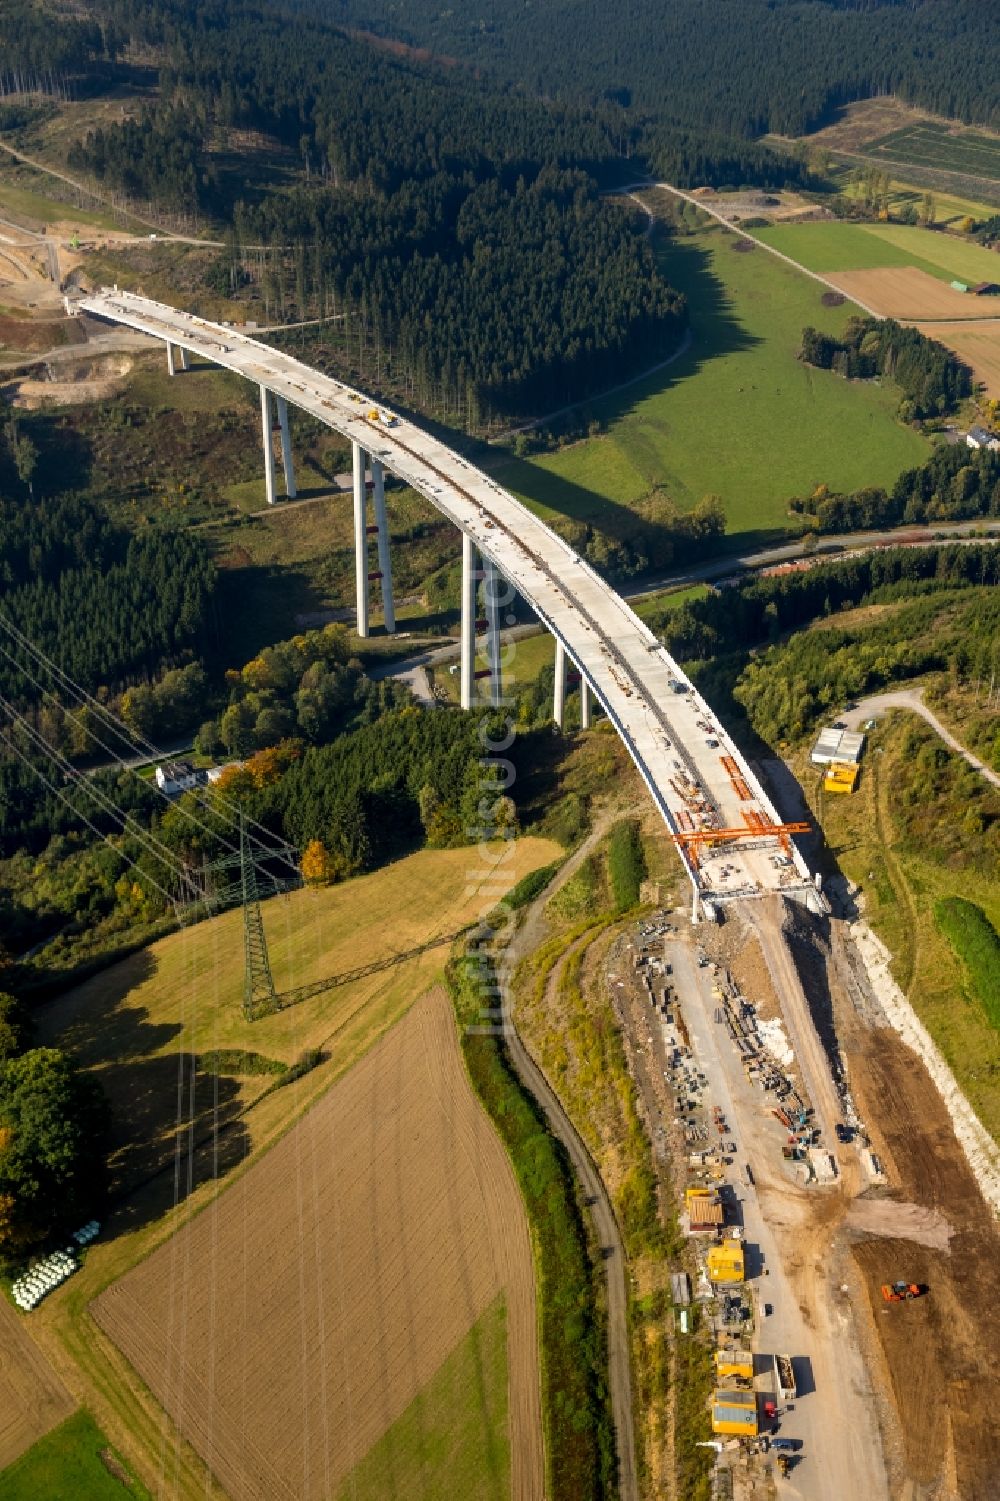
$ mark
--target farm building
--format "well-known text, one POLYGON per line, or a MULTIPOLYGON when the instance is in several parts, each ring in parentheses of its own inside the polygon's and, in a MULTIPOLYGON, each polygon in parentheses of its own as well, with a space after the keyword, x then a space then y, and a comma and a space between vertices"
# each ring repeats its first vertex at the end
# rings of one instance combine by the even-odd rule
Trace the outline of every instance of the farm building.
POLYGON ((755 1437, 759 1429, 756 1397, 753 1391, 719 1389, 714 1393, 712 1405, 712 1428, 714 1433, 755 1437))
POLYGON ((188 761, 177 760, 167 762, 156 767, 155 778, 158 788, 168 796, 174 796, 203 783, 206 779, 204 773, 199 771, 188 761))
POLYGON ((992 296, 1000 295, 1000 283, 984 281, 971 288, 973 294, 979 296, 987 295, 992 296))
MULTIPOLYGON (((180 760, 166 762, 156 767, 155 774, 156 785, 167 797, 177 796, 196 787, 212 783, 219 779, 225 767, 217 766, 207 768, 195 768, 190 762, 180 760)), ((231 763, 237 765, 243 763, 231 763)))
POLYGON ((975 425, 967 432, 966 441, 968 448, 980 450, 1000 451, 1000 436, 979 425, 975 425))
POLYGON ((835 762, 847 765, 860 763, 865 738, 862 733, 838 729, 831 726, 822 730, 811 753, 811 762, 816 765, 829 765, 835 762))

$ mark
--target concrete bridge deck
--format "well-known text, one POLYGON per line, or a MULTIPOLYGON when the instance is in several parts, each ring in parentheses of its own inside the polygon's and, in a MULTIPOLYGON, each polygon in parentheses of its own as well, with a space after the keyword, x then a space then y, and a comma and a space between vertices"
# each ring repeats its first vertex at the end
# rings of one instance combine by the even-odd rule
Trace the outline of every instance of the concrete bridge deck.
POLYGON ((92 293, 75 301, 78 309, 164 340, 171 355, 175 347, 231 370, 330 426, 431 502, 454 523, 532 608, 572 659, 624 741, 656 805, 673 835, 715 828, 747 828, 746 838, 714 846, 680 847, 697 899, 723 901, 776 890, 818 902, 807 866, 794 846, 783 857, 776 834, 753 834, 749 825, 777 825, 780 817, 739 750, 679 666, 613 588, 521 502, 437 438, 370 397, 241 332, 117 288, 92 293))

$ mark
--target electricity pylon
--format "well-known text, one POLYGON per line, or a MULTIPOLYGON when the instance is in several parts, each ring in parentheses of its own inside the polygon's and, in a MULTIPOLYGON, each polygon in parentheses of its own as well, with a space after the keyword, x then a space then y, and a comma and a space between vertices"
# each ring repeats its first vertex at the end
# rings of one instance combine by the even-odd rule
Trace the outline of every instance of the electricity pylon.
POLYGON ((244 925, 245 969, 243 1010, 247 1020, 253 1020, 276 1011, 278 1004, 270 964, 260 905, 255 862, 250 852, 244 815, 241 808, 239 817, 242 902, 244 925))

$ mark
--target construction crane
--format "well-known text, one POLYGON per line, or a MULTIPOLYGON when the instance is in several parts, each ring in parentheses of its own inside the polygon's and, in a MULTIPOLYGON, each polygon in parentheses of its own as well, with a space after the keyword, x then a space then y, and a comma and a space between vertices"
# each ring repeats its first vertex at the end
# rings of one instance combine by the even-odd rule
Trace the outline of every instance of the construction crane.
POLYGON ((747 822, 745 828, 703 829, 676 832, 671 836, 697 869, 699 861, 699 851, 702 846, 735 841, 753 841, 753 847, 762 839, 776 838, 783 852, 789 856, 791 836, 811 832, 811 825, 805 822, 774 824, 754 810, 748 810, 743 814, 747 822))

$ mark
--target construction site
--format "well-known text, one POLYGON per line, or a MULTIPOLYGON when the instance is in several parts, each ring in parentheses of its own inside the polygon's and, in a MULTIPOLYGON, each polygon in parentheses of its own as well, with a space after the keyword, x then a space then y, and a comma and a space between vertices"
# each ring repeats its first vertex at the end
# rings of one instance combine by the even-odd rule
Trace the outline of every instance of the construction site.
POLYGON ((736 1501, 777 1494, 823 1501, 852 1495, 925 1501, 988 1501, 997 1495, 997 1420, 987 1396, 990 1340, 999 1332, 996 1308, 996 1228, 930 1079, 890 1028, 841 923, 753 902, 718 927, 690 928, 679 912, 661 912, 632 934, 608 976, 656 1154, 668 1169, 692 1269, 672 1278, 678 1339, 691 1338, 693 1306, 712 1340, 715 1379, 711 1410, 715 1495, 736 1501), (979 1295, 971 1293, 971 1278, 983 1278, 979 1295), (798 1046, 808 1029, 815 1048, 798 1046), (778 942, 787 965, 774 962, 778 942))

